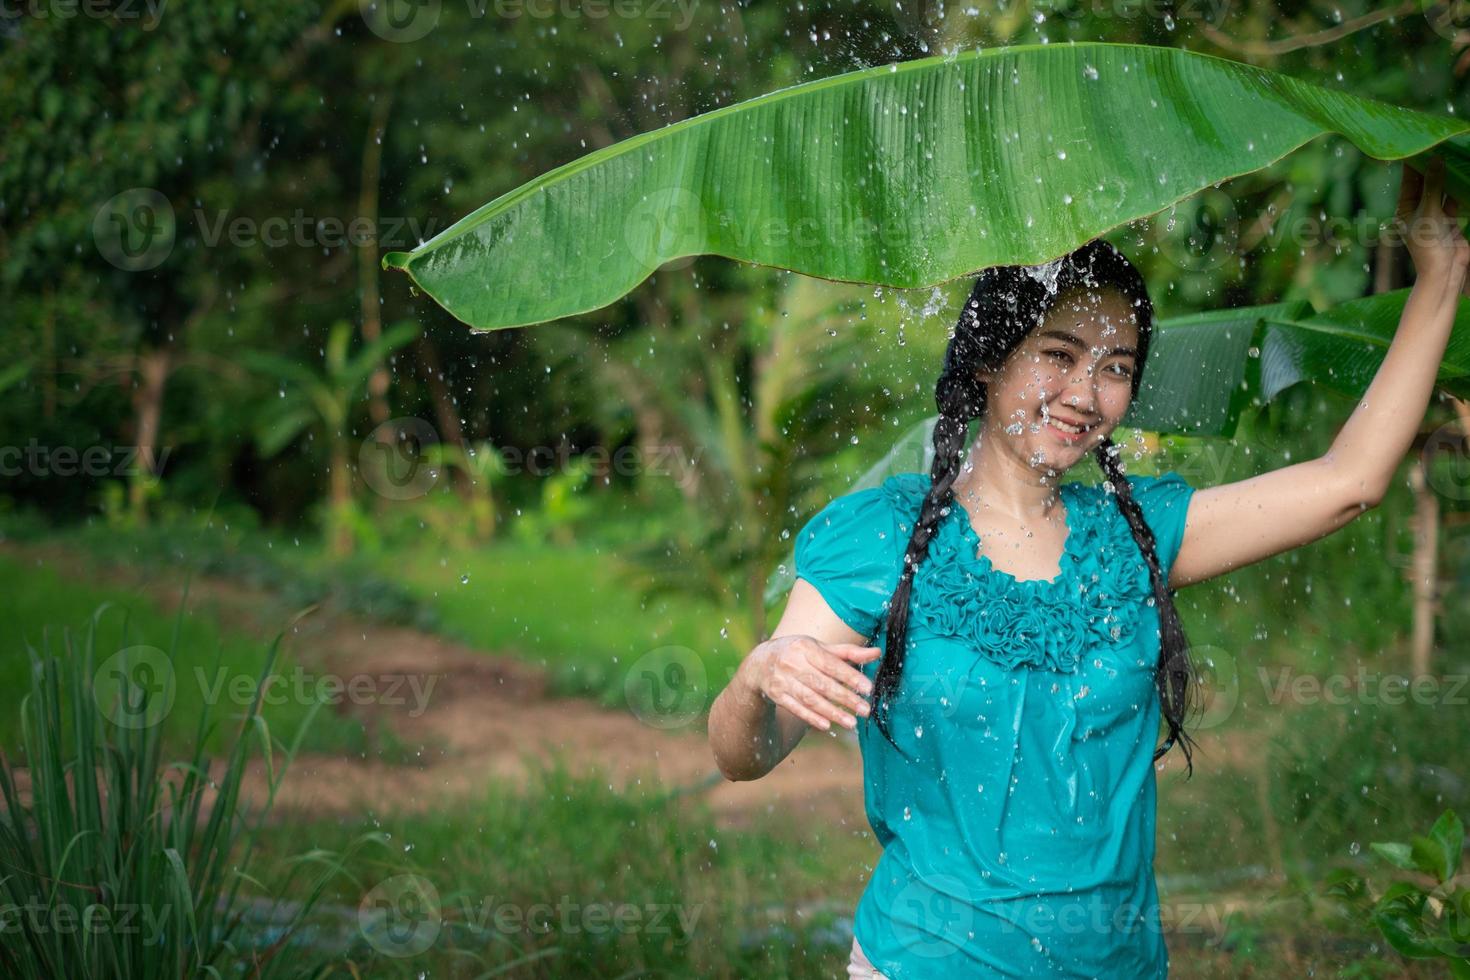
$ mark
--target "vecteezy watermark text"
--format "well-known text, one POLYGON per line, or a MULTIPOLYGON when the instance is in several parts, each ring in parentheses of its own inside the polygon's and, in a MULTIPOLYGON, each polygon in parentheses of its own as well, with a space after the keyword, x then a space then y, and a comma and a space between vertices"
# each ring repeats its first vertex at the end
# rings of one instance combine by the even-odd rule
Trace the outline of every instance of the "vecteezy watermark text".
POLYGON ((359 705, 410 706, 409 717, 419 717, 426 709, 434 688, 443 674, 394 673, 341 675, 329 673, 314 674, 296 666, 283 673, 273 672, 258 682, 256 676, 217 668, 210 677, 203 668, 195 667, 193 673, 207 703, 214 704, 226 699, 239 706, 249 706, 256 694, 258 683, 261 701, 267 705, 324 703, 328 704, 347 703, 359 705))
MULTIPOLYGON (((603 20, 611 17, 624 20, 640 19, 668 21, 672 30, 682 32, 691 26, 699 0, 463 0, 467 16, 476 20, 491 16, 503 20, 603 20)), ((385 40, 401 43, 409 43, 423 38, 438 26, 443 9, 443 0, 359 0, 360 12, 364 22, 372 32, 385 40)))
MULTIPOLYGON (((298 247, 335 248, 377 245, 384 248, 412 248, 436 234, 440 228, 433 218, 423 222, 413 216, 358 216, 347 219, 332 215, 314 216, 297 207, 290 215, 234 216, 226 209, 207 211, 200 206, 192 211, 199 241, 207 248, 217 248, 223 242, 236 249, 298 247)), ((93 216, 93 240, 100 255, 115 267, 128 271, 145 271, 160 266, 171 254, 180 234, 179 220, 170 201, 154 188, 136 187, 118 193, 102 204, 93 216)))
POLYGON ((102 715, 120 727, 136 729, 155 726, 170 713, 181 682, 191 677, 203 701, 208 704, 228 703, 247 709, 258 697, 263 705, 343 704, 407 707, 410 718, 422 716, 442 674, 402 672, 314 673, 297 666, 262 677, 217 666, 212 672, 196 665, 190 672, 183 672, 166 653, 155 647, 140 645, 120 650, 101 663, 93 675, 93 696, 102 715))
POLYGON ((155 450, 154 466, 138 462, 143 453, 140 447, 95 445, 86 447, 41 445, 34 437, 25 446, 0 446, 0 476, 11 477, 26 475, 41 477, 55 476, 64 477, 77 476, 92 477, 133 475, 144 472, 161 470, 171 450, 166 447, 155 450))
POLYGON ((12 935, 25 931, 34 934, 134 935, 140 933, 148 944, 157 942, 172 909, 171 905, 155 906, 147 904, 120 903, 111 905, 96 903, 81 906, 45 899, 36 894, 22 903, 12 902, 0 903, 0 934, 12 935))
POLYGON ((1296 704, 1379 704, 1394 706, 1403 704, 1463 706, 1470 702, 1470 674, 1428 675, 1369 672, 1360 664, 1355 675, 1333 674, 1325 677, 1296 673, 1289 667, 1277 668, 1274 680, 1266 667, 1256 669, 1269 703, 1278 704, 1288 700, 1296 704))
POLYGON ((143 31, 153 31, 161 20, 167 0, 0 0, 0 23, 22 19, 46 20, 50 19, 65 20, 80 17, 99 20, 112 20, 128 26, 136 21, 143 31))
POLYGON ((509 900, 490 894, 477 900, 467 895, 456 896, 452 901, 443 901, 433 883, 416 874, 400 874, 378 883, 365 895, 359 906, 359 929, 370 945, 389 957, 415 957, 433 945, 446 925, 462 927, 475 936, 573 935, 583 933, 597 936, 636 933, 665 937, 675 945, 689 943, 703 910, 703 904, 579 901, 564 893, 555 902, 509 900))

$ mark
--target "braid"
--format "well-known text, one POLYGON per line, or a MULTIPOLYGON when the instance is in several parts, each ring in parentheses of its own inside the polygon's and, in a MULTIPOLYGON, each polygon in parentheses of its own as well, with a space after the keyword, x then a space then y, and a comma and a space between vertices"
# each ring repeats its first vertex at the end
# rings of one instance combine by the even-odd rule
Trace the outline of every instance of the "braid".
POLYGON ((891 602, 887 625, 886 651, 880 663, 873 691, 874 719, 885 738, 902 753, 891 734, 888 716, 890 701, 899 688, 906 651, 910 599, 917 566, 927 557, 929 544, 937 531, 940 521, 956 505, 952 487, 958 475, 969 421, 983 413, 986 401, 986 387, 956 363, 948 366, 937 387, 936 400, 940 413, 933 431, 935 453, 931 471, 931 486, 926 495, 905 553, 903 568, 891 602))
POLYGON ((1118 507, 1129 526, 1147 565, 1160 623, 1160 653, 1155 672, 1155 679, 1161 702, 1161 710, 1169 731, 1168 737, 1154 755, 1156 761, 1178 741, 1185 756, 1188 774, 1192 776, 1192 747, 1195 743, 1183 727, 1185 717, 1197 692, 1189 653, 1189 644, 1173 599, 1175 592, 1168 588, 1158 560, 1155 536, 1146 521, 1118 460, 1117 448, 1110 438, 1104 438, 1095 449, 1094 454, 1113 492, 1118 507))

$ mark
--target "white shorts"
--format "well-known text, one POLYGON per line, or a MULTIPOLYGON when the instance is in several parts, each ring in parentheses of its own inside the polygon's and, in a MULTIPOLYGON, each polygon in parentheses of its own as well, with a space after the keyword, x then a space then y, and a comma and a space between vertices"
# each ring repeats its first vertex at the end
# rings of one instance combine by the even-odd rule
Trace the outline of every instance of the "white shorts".
POLYGON ((850 980, 887 980, 884 974, 877 971, 874 966, 867 958, 854 937, 850 958, 847 968, 847 974, 850 980))

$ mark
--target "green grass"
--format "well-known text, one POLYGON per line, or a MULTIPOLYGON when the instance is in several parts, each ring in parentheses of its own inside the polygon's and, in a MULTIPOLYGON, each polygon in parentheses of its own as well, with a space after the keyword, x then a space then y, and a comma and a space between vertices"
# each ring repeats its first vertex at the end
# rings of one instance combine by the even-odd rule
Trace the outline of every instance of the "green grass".
POLYGON ((392 929, 369 925, 344 939, 344 955, 362 975, 377 977, 470 977, 498 967, 517 977, 606 976, 760 976, 827 977, 841 974, 850 935, 850 916, 877 848, 859 819, 818 833, 819 846, 795 839, 777 816, 736 832, 721 831, 701 800, 669 795, 650 774, 635 791, 617 792, 597 773, 573 776, 559 763, 540 770, 525 790, 491 782, 483 798, 418 815, 373 813, 356 822, 294 823, 271 836, 272 853, 288 854, 306 845, 335 849, 365 831, 392 827, 383 847, 362 851, 349 867, 356 884, 333 891, 326 900, 349 910, 383 900, 401 938, 421 925, 432 947, 391 941, 392 929), (586 918, 598 909, 632 906, 618 924, 586 918), (409 874, 433 887, 384 895, 409 874))
POLYGON ((278 645, 257 649, 254 693, 233 720, 211 710, 201 711, 190 747, 177 756, 165 746, 154 708, 168 699, 142 667, 168 672, 183 632, 175 631, 168 648, 126 664, 115 685, 104 665, 113 658, 98 629, 115 611, 103 605, 80 631, 29 653, 20 745, 0 758, 0 897, 7 912, 7 926, 0 935, 0 973, 17 978, 183 977, 248 975, 259 978, 313 975, 310 955, 279 955, 341 865, 320 850, 294 857, 278 881, 279 893, 260 890, 251 873, 253 852, 281 780, 301 742, 271 727, 257 711, 278 645), (259 749, 270 772, 265 797, 241 806, 240 793, 247 761, 259 749), (279 931, 273 936, 241 936, 241 914, 256 904, 268 909, 279 931), (217 726, 227 734, 222 768, 212 767, 206 734, 217 726), (107 710, 114 697, 137 710, 118 717, 107 710))
POLYGON ((721 616, 710 604, 663 595, 645 602, 629 584, 629 575, 614 551, 594 542, 560 547, 503 539, 481 549, 450 551, 426 549, 380 556, 374 564, 379 575, 392 576, 415 597, 434 608, 442 630, 479 649, 510 654, 546 669, 557 693, 591 695, 610 705, 624 704, 624 677, 632 664, 649 652, 671 645, 685 648, 703 664, 712 692, 724 685, 744 654, 721 636, 721 616))
POLYGON ((610 707, 625 705, 624 678, 641 656, 668 646, 683 648, 682 661, 702 664, 710 698, 729 678, 745 653, 721 635, 724 614, 707 601, 667 595, 645 599, 637 586, 638 571, 618 557, 644 523, 626 513, 567 545, 525 541, 508 534, 476 548, 452 547, 423 536, 392 535, 393 544, 340 562, 330 559, 317 541, 216 520, 125 529, 88 525, 40 532, 12 521, 0 527, 10 537, 60 544, 105 565, 158 572, 168 582, 182 582, 184 570, 227 578, 275 597, 271 613, 281 616, 317 601, 341 612, 439 633, 487 653, 510 655, 546 669, 554 693, 591 697, 610 707))
POLYGON ((393 575, 379 576, 362 560, 335 561, 328 558, 317 538, 262 528, 246 519, 229 520, 206 513, 183 518, 163 519, 144 527, 113 527, 96 520, 58 528, 48 528, 38 521, 0 512, 0 537, 20 542, 61 545, 101 565, 158 573, 168 584, 182 583, 187 573, 221 577, 268 593, 276 599, 277 611, 293 611, 315 603, 374 620, 431 630, 437 626, 432 608, 417 601, 398 585, 393 575))
MULTIPOLYGON (((0 622, 7 624, 0 636, 0 746, 16 746, 20 733, 19 702, 31 683, 27 648, 42 649, 49 634, 58 643, 65 631, 82 631, 99 605, 112 604, 123 615, 106 615, 97 627, 98 669, 105 670, 109 656, 136 646, 169 649, 176 618, 136 592, 65 578, 51 568, 0 556, 0 622)), ((178 621, 179 636, 172 671, 174 700, 159 720, 166 743, 175 747, 190 745, 201 707, 212 702, 215 716, 224 719, 243 713, 249 701, 236 695, 250 689, 261 662, 262 641, 226 629, 208 617, 194 612, 178 621)), ((361 723, 324 711, 308 731, 304 749, 357 754, 367 750, 361 723)), ((279 688, 278 703, 265 705, 261 714, 273 725, 295 730, 312 708, 288 686, 279 688)), ((283 656, 277 663, 277 673, 288 680, 300 664, 283 656)), ((224 736, 216 731, 206 748, 219 750, 224 736)))

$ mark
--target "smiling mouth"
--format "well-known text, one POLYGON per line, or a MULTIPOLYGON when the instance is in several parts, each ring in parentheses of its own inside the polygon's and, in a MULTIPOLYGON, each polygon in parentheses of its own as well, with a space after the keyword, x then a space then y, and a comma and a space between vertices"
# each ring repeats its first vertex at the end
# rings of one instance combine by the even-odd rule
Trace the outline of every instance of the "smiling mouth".
POLYGON ((1064 422, 1054 417, 1048 418, 1048 424, 1062 432, 1073 435, 1081 436, 1091 430, 1092 426, 1080 426, 1064 422))
POLYGON ((1067 420, 1043 411, 1043 424, 1068 441, 1072 441, 1087 434, 1095 427, 1096 423, 1082 424, 1067 420))

